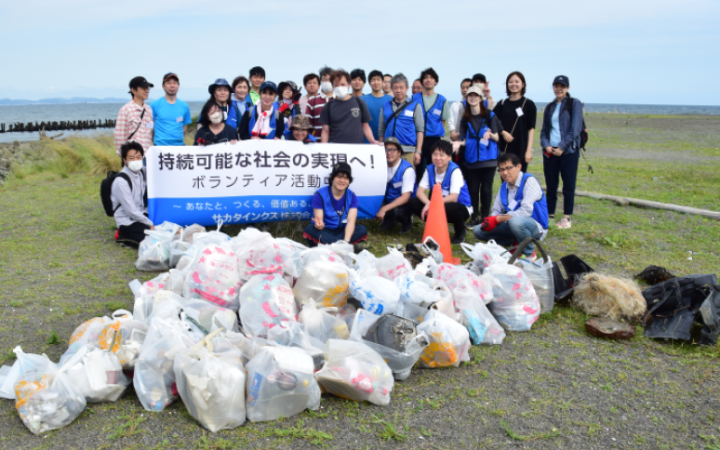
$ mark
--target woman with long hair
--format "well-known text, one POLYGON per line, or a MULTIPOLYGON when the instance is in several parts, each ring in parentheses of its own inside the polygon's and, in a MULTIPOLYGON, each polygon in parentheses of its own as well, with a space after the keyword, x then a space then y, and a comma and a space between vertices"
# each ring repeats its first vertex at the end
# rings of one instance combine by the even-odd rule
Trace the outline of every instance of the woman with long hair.
POLYGON ((533 101, 525 97, 526 83, 524 75, 518 71, 514 71, 506 77, 506 92, 508 97, 499 102, 492 111, 498 116, 503 130, 500 134, 499 147, 500 153, 509 152, 517 155, 522 165, 522 172, 527 172, 528 165, 532 159, 532 151, 537 113, 537 108, 533 101))

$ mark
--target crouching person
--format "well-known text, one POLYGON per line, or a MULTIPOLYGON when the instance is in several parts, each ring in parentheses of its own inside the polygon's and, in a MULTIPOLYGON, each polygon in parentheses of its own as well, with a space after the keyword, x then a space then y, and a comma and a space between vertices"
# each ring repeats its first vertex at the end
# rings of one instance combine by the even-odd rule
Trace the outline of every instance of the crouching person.
POLYGON ((410 231, 412 226, 411 214, 407 209, 409 200, 415 196, 415 186, 416 176, 414 167, 409 162, 402 158, 403 148, 398 139, 394 137, 388 137, 384 142, 387 165, 387 183, 383 205, 376 214, 376 219, 383 220, 378 230, 383 231, 392 229, 397 223, 401 223, 400 235, 410 231))
POLYGON ((318 243, 331 244, 338 241, 343 241, 354 244, 367 240, 367 230, 365 226, 356 223, 358 208, 358 197, 348 188, 352 180, 351 168, 349 164, 342 162, 335 164, 329 178, 330 186, 322 187, 314 194, 312 201, 312 207, 314 211, 313 223, 306 227, 303 235, 307 240, 309 245, 314 248, 318 243))
MULTIPOLYGON (((507 152, 498 157, 498 170, 503 181, 493 206, 492 215, 484 219, 483 223, 472 229, 477 240, 487 241, 493 238, 499 245, 508 246, 518 243, 531 236, 539 241, 546 236, 548 227, 548 212, 546 199, 539 182, 533 175, 521 171, 521 162, 516 154, 507 152)), ((531 243, 523 251, 523 256, 534 262, 536 256, 534 247, 531 243)))
POLYGON ((112 184, 111 193, 111 200, 115 219, 118 229, 115 236, 116 241, 134 248, 138 247, 140 242, 145 238, 145 230, 154 229, 153 224, 146 215, 147 207, 147 191, 146 172, 143 165, 144 151, 140 143, 132 141, 121 145, 121 156, 125 167, 118 174, 112 184))
POLYGON ((408 206, 412 214, 418 215, 423 221, 427 220, 430 203, 430 196, 425 193, 426 189, 430 191, 431 196, 434 184, 440 184, 442 192, 447 221, 453 224, 455 233, 451 243, 456 244, 463 243, 467 232, 464 224, 472 212, 472 208, 468 188, 459 166, 451 161, 453 154, 452 145, 449 141, 439 140, 433 145, 431 156, 432 164, 428 165, 418 186, 416 197, 409 201, 408 206))

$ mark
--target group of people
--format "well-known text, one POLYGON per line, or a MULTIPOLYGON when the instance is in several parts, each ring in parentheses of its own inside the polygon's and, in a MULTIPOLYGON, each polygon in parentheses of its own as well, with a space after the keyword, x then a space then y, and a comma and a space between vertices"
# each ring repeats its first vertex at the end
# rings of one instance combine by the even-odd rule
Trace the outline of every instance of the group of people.
MULTIPOLYGON (((464 242, 468 228, 481 240, 495 239, 499 244, 510 245, 527 237, 544 238, 555 213, 559 180, 563 181, 564 216, 555 225, 561 229, 570 228, 583 122, 581 102, 569 95, 569 78, 561 74, 553 80, 554 101, 546 106, 540 137, 547 196, 536 178, 529 174, 537 111, 536 103, 525 97, 526 81, 521 71, 508 74, 505 85, 507 97, 497 103, 491 96, 488 79, 479 73, 460 81, 461 100, 450 104, 445 97, 434 91, 440 79, 436 71, 429 67, 410 85, 404 74, 389 75, 373 69, 367 78, 362 68, 349 72, 324 68, 303 78, 305 92, 291 80, 276 84, 266 79, 264 68, 253 67, 248 78, 239 75, 231 84, 221 77, 208 87, 209 97, 200 114, 194 144, 201 146, 252 139, 280 139, 327 143, 384 145, 388 167, 385 199, 375 218, 381 221, 380 230, 388 231, 400 223, 400 234, 410 231, 414 215, 426 220, 433 185, 440 184, 448 222, 454 225, 453 243, 464 242), (493 202, 493 184, 496 170, 504 181, 493 202), (363 95, 365 83, 369 82, 372 92, 363 95)), ((115 133, 117 148, 127 172, 136 152, 142 160, 143 150, 153 145, 182 145, 191 119, 188 105, 177 98, 180 78, 174 73, 165 74, 162 85, 165 95, 148 106, 145 102, 153 85, 141 76, 130 81, 132 100, 119 111, 115 133)), ((358 198, 349 187, 352 182, 351 167, 344 162, 334 165, 327 187, 321 187, 312 200, 314 218, 303 234, 311 245, 342 240, 355 244, 367 240, 367 229, 356 222, 358 198)), ((143 196, 124 187, 113 186, 113 203, 132 212, 117 215, 119 240, 130 241, 128 225, 152 227, 147 219, 136 216, 142 205, 133 208, 123 203, 143 196)), ((533 246, 526 247, 527 257, 534 258, 533 246)))

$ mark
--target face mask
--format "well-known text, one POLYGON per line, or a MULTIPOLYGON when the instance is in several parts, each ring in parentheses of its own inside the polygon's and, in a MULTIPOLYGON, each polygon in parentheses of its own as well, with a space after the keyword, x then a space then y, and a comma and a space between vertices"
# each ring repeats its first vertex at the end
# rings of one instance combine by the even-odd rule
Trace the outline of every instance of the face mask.
POLYGON ((137 172, 141 170, 143 166, 143 161, 141 160, 135 160, 127 163, 128 168, 133 172, 137 172))
POLYGON ((209 115, 209 117, 210 121, 214 124, 218 124, 222 123, 223 119, 223 114, 220 112, 214 112, 209 115))
POLYGON ((332 87, 332 83, 328 81, 325 81, 321 83, 321 89, 323 93, 327 94, 331 93, 333 89, 332 87))
POLYGON ((334 88, 335 97, 341 99, 346 97, 348 93, 348 87, 346 86, 339 86, 334 88))

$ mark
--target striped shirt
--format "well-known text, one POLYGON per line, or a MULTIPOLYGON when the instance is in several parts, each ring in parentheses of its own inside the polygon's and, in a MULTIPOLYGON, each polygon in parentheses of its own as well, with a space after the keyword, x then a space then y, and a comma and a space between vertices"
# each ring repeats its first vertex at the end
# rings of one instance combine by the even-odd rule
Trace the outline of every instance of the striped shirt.
POLYGON ((316 137, 321 137, 322 125, 320 122, 320 117, 323 107, 332 99, 320 92, 319 94, 309 97, 307 103, 305 114, 309 116, 310 123, 314 129, 311 134, 316 137))
POLYGON ((140 106, 131 100, 121 108, 118 114, 114 131, 114 135, 117 154, 121 156, 121 146, 127 142, 129 136, 135 132, 131 140, 140 143, 146 152, 153 144, 153 131, 154 125, 152 108, 147 104, 140 106), (145 111, 143 116, 143 108, 145 111))
MULTIPOLYGON (((538 180, 533 177, 527 178, 523 191, 523 199, 519 208, 515 211, 516 203, 515 198, 523 178, 523 173, 521 170, 514 185, 507 183, 508 189, 507 195, 508 205, 510 211, 506 211, 502 203, 499 192, 495 200, 492 211, 492 215, 496 216, 501 215, 506 215, 522 217, 531 217, 533 212, 535 202, 541 199, 543 195, 542 189, 538 180)), ((542 240, 546 236, 547 230, 543 229, 541 224, 535 221, 542 233, 542 240)))

